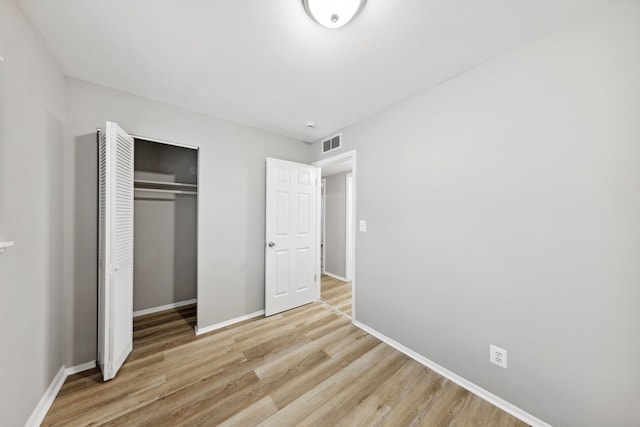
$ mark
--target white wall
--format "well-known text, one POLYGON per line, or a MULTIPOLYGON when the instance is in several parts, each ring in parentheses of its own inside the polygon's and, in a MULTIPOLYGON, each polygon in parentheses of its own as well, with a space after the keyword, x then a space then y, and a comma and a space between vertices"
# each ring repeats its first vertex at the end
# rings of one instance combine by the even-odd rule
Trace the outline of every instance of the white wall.
MULTIPOLYGON (((640 338, 640 3, 626 0, 609 7, 578 23, 504 55, 342 131, 344 150, 358 149, 357 217, 368 221, 367 233, 358 233, 356 267, 358 320, 555 426, 640 426, 640 370, 638 366, 640 338), (487 362, 490 342, 508 349, 509 368, 505 370, 487 362)), ((316 145, 316 158, 321 158, 320 147, 316 145)))
POLYGON ((69 165, 65 170, 65 256, 65 277, 68 288, 66 306, 67 326, 73 332, 66 343, 68 364, 80 364, 96 358, 96 150, 95 127, 103 127, 106 120, 115 121, 128 132, 142 136, 181 143, 199 147, 198 230, 198 326, 203 327, 264 309, 264 216, 265 160, 267 156, 309 163, 312 153, 310 146, 295 140, 224 121, 73 79, 67 79, 67 110, 65 152, 69 165))
POLYGON ((0 255, 0 415, 0 423, 4 426, 23 426, 63 363, 62 294, 62 192, 64 97, 64 78, 37 34, 26 21, 14 2, 2 0, 0 4, 0 55, 4 57, 4 62, 0 62, 0 240, 14 240, 17 244, 0 255))
POLYGON ((325 272, 344 278, 346 277, 346 172, 326 177, 325 186, 325 264, 325 272))

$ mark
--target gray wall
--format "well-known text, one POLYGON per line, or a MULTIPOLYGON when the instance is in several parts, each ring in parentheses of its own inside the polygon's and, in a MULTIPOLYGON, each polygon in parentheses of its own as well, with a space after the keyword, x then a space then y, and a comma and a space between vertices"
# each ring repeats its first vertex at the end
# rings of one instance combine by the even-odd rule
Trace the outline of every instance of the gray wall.
MULTIPOLYGON (((133 310, 136 311, 194 299, 197 294, 197 196, 161 193, 136 190, 134 198, 134 287, 133 310)), ((136 172, 136 179, 160 180, 158 174, 136 172)))
POLYGON ((309 146, 298 141, 188 111, 74 79, 67 79, 67 115, 64 153, 70 165, 65 170, 65 275, 67 287, 67 326, 71 332, 66 342, 68 366, 94 360, 96 344, 96 127, 103 127, 106 120, 114 121, 130 133, 199 147, 198 246, 198 326, 204 327, 263 309, 264 305, 264 220, 265 158, 269 156, 295 161, 310 162, 313 153, 309 146))
POLYGON ((0 4, 0 53, 6 61, 0 63, 0 240, 14 240, 16 245, 0 255, 0 364, 0 423, 4 426, 23 426, 52 380, 63 364, 62 291, 62 252, 63 226, 62 195, 64 96, 64 78, 41 41, 13 2, 2 0, 0 4))
POLYGON ((326 177, 325 190, 325 272, 345 278, 346 274, 346 172, 326 177))
MULTIPOLYGON (((441 365, 555 426, 640 426, 640 370, 638 366, 640 340, 640 3, 620 2, 584 20, 495 59, 343 131, 343 150, 358 149, 357 216, 368 221, 368 231, 357 235, 356 280, 357 319, 441 365), (508 350, 509 369, 505 370, 488 363, 488 347, 491 342, 508 350)), ((321 158, 320 147, 316 144, 316 158, 321 158)))
POLYGON ((134 206, 134 311, 152 308, 196 298, 197 274, 197 201, 195 196, 158 194, 150 192, 136 191, 134 206))

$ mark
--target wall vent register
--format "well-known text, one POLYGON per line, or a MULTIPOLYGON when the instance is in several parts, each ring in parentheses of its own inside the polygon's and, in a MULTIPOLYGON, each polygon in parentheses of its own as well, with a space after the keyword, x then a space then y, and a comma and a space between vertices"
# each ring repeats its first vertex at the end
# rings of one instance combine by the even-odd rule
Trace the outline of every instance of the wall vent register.
POLYGON ((342 135, 341 134, 337 134, 337 135, 331 137, 327 139, 322 142, 322 154, 341 148, 341 139, 342 135))

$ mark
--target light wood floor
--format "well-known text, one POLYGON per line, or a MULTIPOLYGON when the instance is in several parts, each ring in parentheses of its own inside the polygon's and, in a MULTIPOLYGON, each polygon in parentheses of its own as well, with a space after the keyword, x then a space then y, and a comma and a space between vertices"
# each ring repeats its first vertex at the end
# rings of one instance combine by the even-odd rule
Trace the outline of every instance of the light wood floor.
POLYGON ((321 299, 333 307, 350 317, 352 316, 352 284, 349 282, 345 282, 326 275, 322 275, 321 280, 321 299))
POLYGON ((524 424, 388 346, 351 324, 349 320, 318 302, 276 316, 252 319, 199 337, 194 336, 195 309, 190 307, 135 318, 134 350, 114 380, 102 384, 100 372, 94 369, 68 378, 45 419, 43 425, 210 426, 214 425, 261 426, 369 426, 373 425, 402 426, 520 426, 524 424))

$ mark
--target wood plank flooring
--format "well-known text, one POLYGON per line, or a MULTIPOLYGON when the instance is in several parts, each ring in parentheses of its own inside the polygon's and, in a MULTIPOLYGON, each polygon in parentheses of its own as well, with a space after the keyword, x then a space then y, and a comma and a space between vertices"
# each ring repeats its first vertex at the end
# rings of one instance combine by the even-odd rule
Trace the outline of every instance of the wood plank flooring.
POLYGON ((325 301, 328 304, 350 317, 352 316, 352 286, 351 282, 345 282, 326 275, 322 275, 321 280, 321 300, 325 301))
POLYGON ((134 350, 114 380, 104 383, 97 369, 69 376, 43 422, 44 426, 78 426, 91 425, 114 426, 374 426, 525 426, 523 423, 412 360, 351 324, 349 320, 318 302, 267 318, 259 317, 198 337, 194 336, 195 307, 186 307, 135 318, 134 350))

